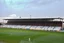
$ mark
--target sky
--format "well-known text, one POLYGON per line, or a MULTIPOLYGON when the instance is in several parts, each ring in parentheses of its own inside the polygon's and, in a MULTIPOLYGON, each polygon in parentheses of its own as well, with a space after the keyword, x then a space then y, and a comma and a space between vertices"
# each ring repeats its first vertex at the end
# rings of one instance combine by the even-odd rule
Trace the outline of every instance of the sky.
POLYGON ((16 16, 26 17, 30 17, 30 15, 33 17, 64 17, 64 0, 0 0, 0 17, 4 16, 8 16, 14 14, 18 15, 16 16))

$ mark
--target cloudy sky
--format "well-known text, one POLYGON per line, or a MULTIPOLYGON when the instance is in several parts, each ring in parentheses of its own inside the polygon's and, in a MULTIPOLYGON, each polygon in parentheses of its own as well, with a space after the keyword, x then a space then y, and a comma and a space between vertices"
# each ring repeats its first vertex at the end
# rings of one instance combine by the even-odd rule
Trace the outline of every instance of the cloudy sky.
POLYGON ((29 17, 31 15, 33 17, 64 17, 64 0, 0 0, 0 16, 8 16, 12 14, 16 14, 18 16, 25 17, 29 17))

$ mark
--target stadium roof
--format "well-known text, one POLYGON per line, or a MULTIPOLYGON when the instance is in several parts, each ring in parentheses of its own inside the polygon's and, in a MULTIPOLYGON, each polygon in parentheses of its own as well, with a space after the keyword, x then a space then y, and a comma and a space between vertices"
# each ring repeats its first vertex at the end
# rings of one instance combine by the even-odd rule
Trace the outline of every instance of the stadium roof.
POLYGON ((42 18, 44 17, 40 18, 36 17, 32 18, 28 18, 24 17, 26 18, 8 18, 3 20, 14 20, 12 21, 16 20, 17 22, 17 20, 28 21, 33 21, 31 20, 36 21, 34 20, 38 21, 40 20, 49 21, 63 21, 64 23, 64 19, 62 18, 42 18))
POLYGON ((15 20, 22 19, 39 19, 46 20, 44 19, 49 20, 60 19, 64 19, 62 18, 5 18, 5 20, 10 20, 17 19, 15 20))
POLYGON ((48 20, 59 21, 61 20, 64 21, 64 18, 56 17, 0 17, 0 19, 9 20, 48 20))

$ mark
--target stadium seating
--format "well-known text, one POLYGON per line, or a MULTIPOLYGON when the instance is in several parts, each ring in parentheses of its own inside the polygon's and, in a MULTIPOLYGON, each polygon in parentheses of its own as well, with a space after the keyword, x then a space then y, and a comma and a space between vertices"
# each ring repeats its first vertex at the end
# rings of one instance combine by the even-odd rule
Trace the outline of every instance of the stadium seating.
POLYGON ((25 25, 4 25, 0 26, 1 27, 13 28, 22 29, 27 29, 36 30, 40 30, 51 31, 60 31, 61 29, 61 27, 57 26, 37 26, 25 25))
POLYGON ((38 26, 37 25, 36 30, 42 30, 42 26, 38 26))
POLYGON ((31 26, 27 26, 24 28, 29 29, 30 29, 31 26))
POLYGON ((51 25, 49 28, 48 26, 48 31, 54 30, 53 29, 53 27, 51 25))
POLYGON ((30 30, 31 28, 31 30, 35 30, 37 26, 31 26, 30 30))
POLYGON ((45 31, 46 30, 48 29, 48 26, 45 26, 43 27, 45 31))
POLYGON ((60 31, 61 29, 61 27, 56 27, 52 30, 55 31, 60 31))
POLYGON ((50 31, 53 31, 54 27, 55 26, 51 26, 50 31))

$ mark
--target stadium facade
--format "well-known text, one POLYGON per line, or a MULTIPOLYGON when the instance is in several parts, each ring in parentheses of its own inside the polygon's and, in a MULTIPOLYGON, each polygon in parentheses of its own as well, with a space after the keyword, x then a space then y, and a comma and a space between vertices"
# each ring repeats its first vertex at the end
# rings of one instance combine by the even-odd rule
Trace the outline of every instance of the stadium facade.
POLYGON ((0 23, 0 27, 12 28, 23 29, 28 29, 35 30, 39 30, 52 31, 59 31, 64 30, 64 19, 62 18, 5 18, 1 19, 3 21, 1 22, 0 23))

